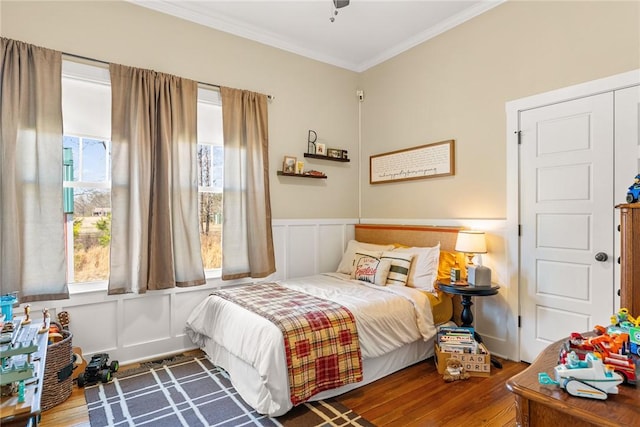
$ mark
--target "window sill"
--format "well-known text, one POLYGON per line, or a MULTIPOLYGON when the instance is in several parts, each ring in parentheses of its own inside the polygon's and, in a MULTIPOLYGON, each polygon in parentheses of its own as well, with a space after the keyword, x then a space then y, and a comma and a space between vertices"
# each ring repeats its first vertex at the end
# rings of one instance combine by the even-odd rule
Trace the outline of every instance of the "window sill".
MULTIPOLYGON (((95 282, 75 283, 68 284, 70 296, 101 292, 106 293, 107 291, 108 281, 93 281, 95 282)), ((206 283, 203 287, 220 288, 240 284, 245 284, 249 281, 254 281, 251 279, 243 279, 228 281, 222 281, 221 276, 221 270, 217 269, 206 272, 206 283)), ((171 289, 180 290, 193 290, 193 287, 177 287, 171 289)))

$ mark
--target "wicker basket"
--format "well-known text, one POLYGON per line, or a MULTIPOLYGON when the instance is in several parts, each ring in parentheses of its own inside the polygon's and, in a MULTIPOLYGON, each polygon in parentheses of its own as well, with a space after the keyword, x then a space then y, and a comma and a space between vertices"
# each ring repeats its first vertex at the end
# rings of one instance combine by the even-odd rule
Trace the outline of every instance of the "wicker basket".
POLYGON ((43 389, 41 397, 41 410, 45 411, 65 401, 71 395, 73 383, 72 372, 73 366, 72 333, 66 330, 60 330, 63 337, 61 341, 48 345, 45 367, 43 385, 43 389))

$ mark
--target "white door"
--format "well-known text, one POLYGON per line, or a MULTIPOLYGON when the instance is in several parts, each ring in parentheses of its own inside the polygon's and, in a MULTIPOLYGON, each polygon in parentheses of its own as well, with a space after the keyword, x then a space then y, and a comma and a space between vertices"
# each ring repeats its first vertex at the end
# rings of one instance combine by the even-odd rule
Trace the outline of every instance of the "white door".
POLYGON ((521 332, 520 337, 520 359, 530 362, 548 345, 574 332, 590 331, 596 324, 607 324, 614 309, 614 200, 613 193, 614 169, 613 93, 610 92, 520 112, 520 222, 521 226, 520 295, 521 332))

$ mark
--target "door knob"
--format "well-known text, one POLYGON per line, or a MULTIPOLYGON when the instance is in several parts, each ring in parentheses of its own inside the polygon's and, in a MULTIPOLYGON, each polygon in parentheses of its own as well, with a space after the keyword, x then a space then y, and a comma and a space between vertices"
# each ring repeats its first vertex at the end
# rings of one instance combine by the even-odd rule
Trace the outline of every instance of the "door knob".
POLYGON ((602 252, 598 252, 595 256, 595 260, 601 262, 603 262, 607 260, 608 259, 608 255, 606 253, 602 252))

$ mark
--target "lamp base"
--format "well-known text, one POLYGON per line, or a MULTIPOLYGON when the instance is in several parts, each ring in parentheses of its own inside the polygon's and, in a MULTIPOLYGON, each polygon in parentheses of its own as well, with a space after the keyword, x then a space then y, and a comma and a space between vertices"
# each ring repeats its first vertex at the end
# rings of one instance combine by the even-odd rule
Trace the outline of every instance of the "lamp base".
POLYGON ((467 272, 468 276, 467 280, 469 285, 474 286, 491 286, 491 270, 487 267, 480 265, 469 265, 467 268, 467 272))

